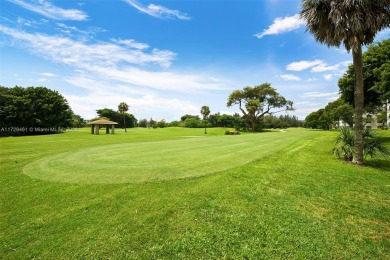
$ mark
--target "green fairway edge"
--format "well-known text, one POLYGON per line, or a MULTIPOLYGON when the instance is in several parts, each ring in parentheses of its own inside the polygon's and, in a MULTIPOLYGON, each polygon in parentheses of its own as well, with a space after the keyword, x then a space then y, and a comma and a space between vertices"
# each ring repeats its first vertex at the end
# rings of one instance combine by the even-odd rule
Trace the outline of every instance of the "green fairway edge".
POLYGON ((29 163, 23 169, 23 173, 35 179, 58 182, 86 184, 107 183, 140 183, 150 181, 156 181, 196 177, 230 169, 246 164, 278 151, 304 137, 303 133, 289 132, 273 132, 260 135, 226 136, 214 136, 206 138, 189 138, 177 140, 168 140, 152 142, 138 142, 108 145, 72 150, 56 154, 49 155, 29 163))

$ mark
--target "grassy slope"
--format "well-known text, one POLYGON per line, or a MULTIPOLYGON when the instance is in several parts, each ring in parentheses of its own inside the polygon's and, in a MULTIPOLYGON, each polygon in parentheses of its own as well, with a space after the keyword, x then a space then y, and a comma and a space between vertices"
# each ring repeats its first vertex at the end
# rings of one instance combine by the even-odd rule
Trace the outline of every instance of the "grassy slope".
MULTIPOLYGON (((83 184, 106 183, 139 183, 147 181, 154 181, 195 177, 230 169, 253 161, 282 149, 303 137, 305 133, 301 131, 290 131, 282 132, 278 131, 256 135, 226 136, 184 136, 179 140, 169 140, 149 142, 137 142, 117 144, 101 145, 96 147, 73 150, 44 157, 27 165, 23 169, 26 174, 31 177, 44 180, 83 184)), ((150 132, 148 129, 132 131, 129 135, 139 131, 150 132)))
MULTIPOLYGON (((281 150, 253 162, 235 168, 201 177, 134 184, 92 184, 88 185, 41 181, 22 174, 22 167, 32 161, 54 153, 125 142, 152 142, 166 140, 179 140, 186 136, 202 135, 199 129, 161 129, 148 131, 134 130, 127 134, 92 136, 84 132, 47 136, 10 138, 0 139, 1 198, 0 233, 1 244, 0 258, 73 258, 90 257, 173 258, 220 258, 224 257, 277 258, 283 257, 296 258, 388 258, 390 245, 389 206, 390 161, 372 161, 376 166, 360 168, 343 162, 331 156, 329 152, 333 144, 334 132, 291 130, 306 136, 281 150)), ((224 130, 210 129, 211 135, 221 134, 224 130)), ((390 134, 386 132, 385 141, 390 144, 390 134)))

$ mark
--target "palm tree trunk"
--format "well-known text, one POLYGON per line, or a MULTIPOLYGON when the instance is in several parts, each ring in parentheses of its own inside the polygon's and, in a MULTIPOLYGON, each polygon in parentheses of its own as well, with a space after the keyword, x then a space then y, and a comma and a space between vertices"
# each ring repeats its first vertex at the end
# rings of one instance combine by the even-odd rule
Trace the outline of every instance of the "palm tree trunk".
POLYGON ((352 52, 353 58, 353 63, 355 71, 355 76, 356 82, 354 94, 355 110, 355 134, 354 155, 353 162, 359 165, 364 165, 363 154, 363 114, 364 100, 363 77, 363 66, 362 53, 361 44, 357 49, 353 48, 352 52))
POLYGON ((125 114, 124 116, 123 114, 124 126, 125 131, 127 134, 126 125, 125 114))

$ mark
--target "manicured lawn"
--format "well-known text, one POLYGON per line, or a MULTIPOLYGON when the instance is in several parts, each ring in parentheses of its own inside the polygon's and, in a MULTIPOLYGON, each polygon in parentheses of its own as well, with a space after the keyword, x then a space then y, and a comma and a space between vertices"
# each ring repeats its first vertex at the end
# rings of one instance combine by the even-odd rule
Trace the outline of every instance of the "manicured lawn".
MULTIPOLYGON (((0 176, 1 194, 0 231, 1 259, 41 258, 46 259, 95 258, 138 258, 142 259, 215 258, 296 258, 386 259, 390 257, 390 160, 371 160, 365 168, 345 163, 330 154, 337 132, 317 131, 294 129, 236 136, 223 136, 224 129, 208 129, 209 133, 206 137, 201 129, 168 128, 164 129, 130 129, 127 134, 120 130, 114 135, 93 136, 85 129, 75 132, 46 136, 0 138, 0 176)), ((390 131, 379 131, 384 141, 390 149, 390 131)))

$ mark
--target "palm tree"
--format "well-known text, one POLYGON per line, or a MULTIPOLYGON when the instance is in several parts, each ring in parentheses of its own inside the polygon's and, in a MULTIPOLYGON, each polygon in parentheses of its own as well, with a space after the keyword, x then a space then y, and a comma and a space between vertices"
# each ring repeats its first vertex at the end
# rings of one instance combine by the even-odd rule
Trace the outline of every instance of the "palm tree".
POLYGON ((207 134, 207 128, 206 130, 207 124, 207 122, 206 121, 210 113, 210 110, 208 106, 202 106, 201 109, 201 111, 200 111, 203 116, 204 123, 205 129, 205 134, 207 134))
POLYGON ((118 110, 123 116, 123 120, 125 132, 127 133, 126 126, 126 122, 125 118, 126 118, 125 112, 127 112, 129 108, 129 107, 125 102, 121 102, 118 106, 118 110))
POLYGON ((307 24, 307 30, 313 34, 316 40, 329 46, 339 46, 343 44, 348 52, 352 50, 353 62, 355 70, 355 98, 354 102, 355 108, 355 141, 353 161, 361 166, 364 163, 363 158, 363 104, 364 100, 363 87, 363 74, 362 45, 367 45, 372 43, 377 33, 390 25, 390 0, 302 0, 301 18, 305 20, 307 24))

